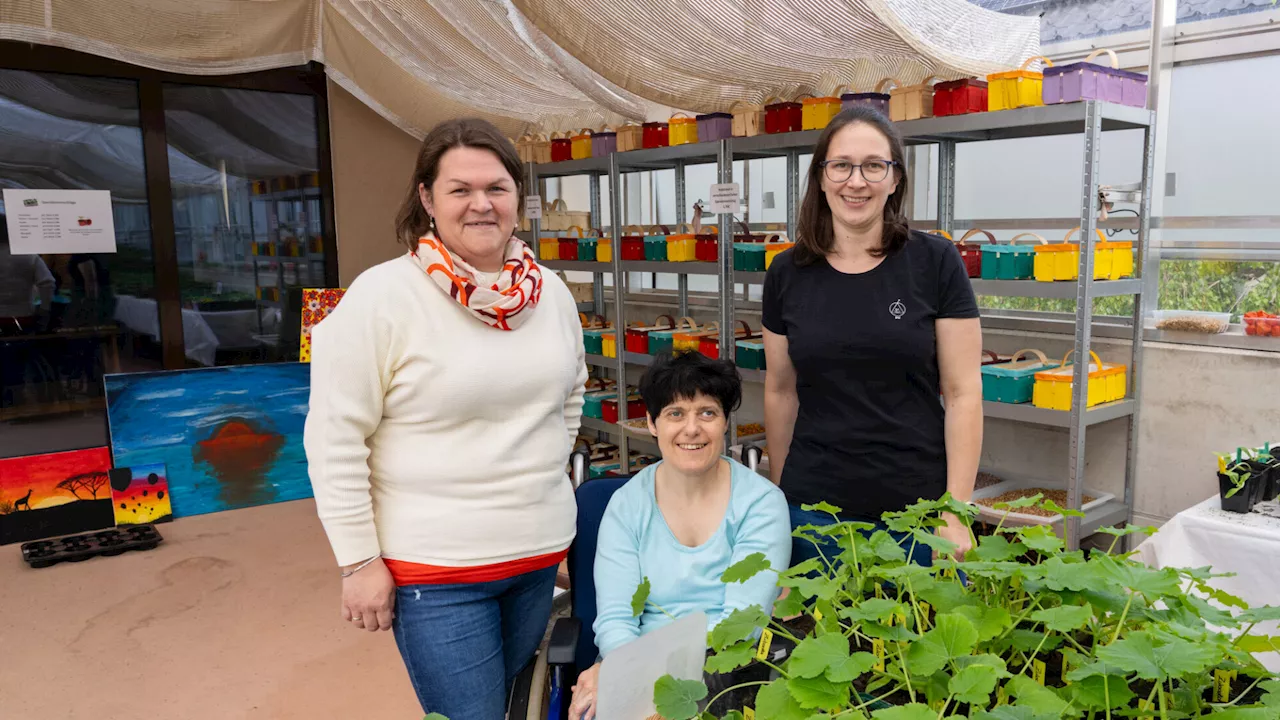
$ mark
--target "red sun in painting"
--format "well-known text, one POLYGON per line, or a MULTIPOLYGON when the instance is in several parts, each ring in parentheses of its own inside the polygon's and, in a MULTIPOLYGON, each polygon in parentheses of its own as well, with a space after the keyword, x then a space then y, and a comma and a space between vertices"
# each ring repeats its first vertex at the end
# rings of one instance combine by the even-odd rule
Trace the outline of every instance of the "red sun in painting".
POLYGON ((275 431, 258 429, 250 420, 235 418, 222 423, 209 438, 198 442, 193 450, 195 460, 209 464, 212 474, 222 480, 222 494, 228 503, 237 503, 253 500, 262 489, 267 471, 272 467, 286 438, 275 431))

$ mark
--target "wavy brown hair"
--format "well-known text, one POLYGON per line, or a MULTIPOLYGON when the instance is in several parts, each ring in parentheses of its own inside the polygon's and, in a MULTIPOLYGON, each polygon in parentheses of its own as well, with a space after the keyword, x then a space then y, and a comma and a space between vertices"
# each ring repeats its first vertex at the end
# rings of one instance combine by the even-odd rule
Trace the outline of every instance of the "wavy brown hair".
POLYGON ((447 151, 460 146, 488 150, 498 157, 516 184, 518 192, 518 219, 522 219, 526 190, 521 162, 515 147, 491 122, 475 118, 463 118, 445 121, 434 127, 426 136, 419 151, 409 190, 397 215, 396 226, 397 240, 411 250, 415 250, 421 237, 435 230, 433 220, 422 205, 418 189, 421 184, 430 191, 438 175, 440 160, 447 151))
POLYGON ((864 106, 856 106, 839 112, 819 137, 809 169, 807 186, 797 222, 795 260, 798 265, 808 265, 830 254, 834 247, 834 233, 832 213, 822 188, 824 169, 821 163, 825 162, 833 136, 847 126, 859 123, 869 125, 881 133, 890 144, 893 171, 898 183, 897 188, 888 198, 883 212, 884 222, 881 246, 870 254, 878 257, 896 252, 904 245, 909 235, 909 228, 902 208, 909 184, 903 140, 891 122, 880 111, 864 106))

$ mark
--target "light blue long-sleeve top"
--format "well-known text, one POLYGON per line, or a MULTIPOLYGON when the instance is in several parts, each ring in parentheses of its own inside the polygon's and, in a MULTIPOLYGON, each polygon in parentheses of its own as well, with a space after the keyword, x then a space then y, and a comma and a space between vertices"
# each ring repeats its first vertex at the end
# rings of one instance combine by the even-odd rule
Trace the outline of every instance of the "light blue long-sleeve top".
POLYGON ((614 493, 602 518, 594 567, 598 614, 593 626, 601 658, 634 639, 672 621, 654 605, 658 605, 677 618, 701 609, 708 617, 708 631, 737 609, 758 605, 769 612, 777 595, 777 572, 788 568, 791 554, 791 531, 788 506, 781 489, 733 459, 725 458, 731 465, 731 494, 725 515, 714 535, 699 547, 685 547, 674 536, 656 503, 655 476, 661 463, 647 467, 614 493), (744 583, 725 584, 719 577, 729 566, 756 552, 764 553, 773 569, 759 573, 744 583), (647 576, 651 585, 649 601, 640 617, 633 617, 631 602, 634 592, 647 576))

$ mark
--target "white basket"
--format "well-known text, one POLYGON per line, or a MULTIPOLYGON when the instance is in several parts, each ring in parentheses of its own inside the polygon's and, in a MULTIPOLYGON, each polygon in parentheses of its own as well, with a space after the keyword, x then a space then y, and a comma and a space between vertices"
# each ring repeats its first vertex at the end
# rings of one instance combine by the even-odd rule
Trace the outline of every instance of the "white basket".
MULTIPOLYGON (((978 519, 993 524, 1000 523, 1002 519, 1004 525, 1054 524, 1063 520, 1063 515, 1043 516, 1034 515, 1011 510, 999 510, 972 502, 978 510, 978 519)), ((1040 488, 1052 490, 1066 490, 1065 482, 1035 480, 1022 478, 1009 480, 974 491, 972 500, 991 498, 996 497, 1008 491, 1026 488, 1040 488)), ((1092 496, 1094 500, 1084 504, 1081 509, 1086 513, 1114 499, 1114 494, 1101 492, 1087 487, 1082 490, 1084 495, 1092 496)))
POLYGON ((1226 332, 1230 328, 1231 314, 1200 311, 1176 310, 1159 310, 1154 313, 1155 328, 1175 332, 1188 332, 1200 334, 1218 334, 1226 332), (1181 320, 1193 324, 1187 327, 1161 327, 1161 325, 1181 320), (1204 329, 1197 328, 1197 325, 1204 329))

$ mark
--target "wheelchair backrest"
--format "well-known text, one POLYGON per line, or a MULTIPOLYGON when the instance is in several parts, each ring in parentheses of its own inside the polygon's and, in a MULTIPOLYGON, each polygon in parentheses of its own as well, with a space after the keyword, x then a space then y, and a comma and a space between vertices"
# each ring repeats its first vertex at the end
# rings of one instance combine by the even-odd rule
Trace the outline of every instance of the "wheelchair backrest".
POLYGON ((631 478, 605 477, 583 483, 576 491, 577 509, 577 531, 575 540, 569 551, 568 562, 572 596, 572 613, 582 624, 575 661, 580 672, 590 667, 598 656, 592 627, 597 613, 594 579, 594 560, 601 521, 611 496, 631 478))

